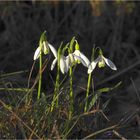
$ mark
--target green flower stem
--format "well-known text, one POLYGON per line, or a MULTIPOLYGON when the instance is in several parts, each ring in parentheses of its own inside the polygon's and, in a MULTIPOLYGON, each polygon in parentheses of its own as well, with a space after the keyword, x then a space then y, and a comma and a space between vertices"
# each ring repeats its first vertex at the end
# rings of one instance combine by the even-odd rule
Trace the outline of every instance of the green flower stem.
POLYGON ((73 78, 72 80, 73 73, 72 68, 71 66, 69 71, 70 83, 70 106, 69 115, 69 119, 71 119, 73 111, 73 78))
POLYGON ((60 99, 58 99, 59 85, 59 78, 60 80, 59 71, 60 71, 58 67, 57 68, 57 74, 56 78, 55 87, 53 99, 51 109, 51 113, 53 110, 56 103, 56 107, 58 107, 58 100, 60 99))
MULTIPOLYGON (((39 78, 38 91, 37 99, 40 99, 41 94, 41 90, 42 78, 42 52, 41 50, 40 52, 39 63, 39 78)), ((42 45, 41 46, 40 45, 41 49, 42 50, 42 45)))
POLYGON ((88 111, 87 110, 88 102, 89 91, 90 89, 91 77, 91 72, 88 76, 88 80, 86 94, 86 99, 85 103, 84 112, 88 111))
POLYGON ((57 75, 56 80, 54 93, 56 100, 56 107, 58 107, 58 105, 59 97, 58 99, 59 88, 60 74, 60 54, 58 54, 58 60, 59 60, 57 64, 57 75))
POLYGON ((57 68, 57 73, 55 85, 54 94, 51 108, 51 113, 53 110, 56 103, 56 107, 58 107, 59 98, 58 97, 59 90, 60 84, 59 85, 60 79, 60 60, 61 50, 62 42, 58 50, 58 54, 56 55, 58 55, 57 68))
MULTIPOLYGON (((88 80, 86 94, 86 99, 85 103, 84 112, 86 112, 87 111, 88 103, 89 92, 91 83, 91 77, 92 73, 91 72, 88 76, 88 80)), ((92 49, 92 52, 91 61, 95 60, 94 59, 94 55, 96 50, 95 47, 92 49)), ((94 94, 93 97, 94 99, 94 94)))

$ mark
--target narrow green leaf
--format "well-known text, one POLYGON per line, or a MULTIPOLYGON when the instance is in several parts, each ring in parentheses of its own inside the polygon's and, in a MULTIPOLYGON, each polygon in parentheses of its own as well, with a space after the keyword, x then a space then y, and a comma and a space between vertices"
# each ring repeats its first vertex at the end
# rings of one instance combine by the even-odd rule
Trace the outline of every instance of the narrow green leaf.
POLYGON ((102 88, 98 90, 96 91, 100 93, 107 92, 108 92, 118 87, 122 84, 122 81, 120 81, 120 82, 115 85, 116 86, 110 87, 102 88))
POLYGON ((74 52, 73 51, 73 45, 75 41, 75 37, 73 37, 70 42, 70 53, 74 52))
MULTIPOLYGON (((102 88, 96 91, 98 93, 96 94, 95 95, 91 101, 90 102, 88 107, 88 111, 93 107, 95 103, 98 99, 100 97, 101 93, 106 92, 108 92, 118 87, 123 83, 121 81, 114 86, 109 88, 110 87, 102 88)), ((107 104, 108 106, 109 100, 108 103, 105 104, 104 108, 106 108, 107 104)))
POLYGON ((62 50, 62 54, 64 55, 65 51, 70 48, 68 48, 69 43, 68 42, 62 50))
POLYGON ((100 93, 107 92, 108 92, 112 89, 108 87, 105 88, 102 88, 96 91, 100 93))
POLYGON ((41 35, 39 43, 39 46, 42 45, 43 41, 47 41, 46 35, 46 31, 44 31, 41 35))
POLYGON ((111 99, 108 99, 103 105, 102 110, 105 110, 111 99))
POLYGON ((88 107, 88 111, 92 108, 98 99, 100 97, 101 93, 97 93, 97 95, 96 93, 90 102, 88 107))

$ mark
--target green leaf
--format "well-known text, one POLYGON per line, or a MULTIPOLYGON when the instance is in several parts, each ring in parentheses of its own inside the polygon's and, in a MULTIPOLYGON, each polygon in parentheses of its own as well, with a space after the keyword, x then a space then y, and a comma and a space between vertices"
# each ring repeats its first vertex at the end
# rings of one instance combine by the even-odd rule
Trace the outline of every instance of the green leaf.
POLYGON ((115 85, 113 89, 119 87, 122 83, 122 81, 121 81, 115 85))
POLYGON ((98 90, 96 91, 100 93, 107 92, 108 92, 118 87, 122 84, 122 81, 120 81, 120 82, 115 85, 116 86, 110 87, 102 88, 98 90))
POLYGON ((102 110, 105 110, 111 99, 108 99, 103 105, 102 110))
POLYGON ((73 51, 73 45, 75 41, 75 37, 73 37, 70 42, 70 52, 68 53, 72 53, 73 51))
POLYGON ((105 88, 102 88, 96 91, 100 93, 107 92, 108 92, 112 89, 108 87, 105 88))
POLYGON ((92 108, 98 99, 100 97, 101 93, 99 93, 95 94, 95 95, 90 102, 88 107, 88 111, 92 108))
POLYGON ((69 43, 68 42, 62 50, 62 54, 64 55, 65 51, 69 49, 68 47, 69 43))
MULTIPOLYGON (((98 93, 96 94, 95 95, 90 102, 88 107, 88 111, 93 107, 95 103, 103 92, 108 92, 118 87, 122 84, 121 80, 120 82, 115 85, 116 86, 110 87, 102 88, 96 91, 98 93)), ((108 103, 107 101, 105 105, 104 103, 104 108, 106 108, 107 104, 108 106, 109 100, 108 103)))
POLYGON ((62 47, 63 43, 62 41, 58 49, 58 55, 59 57, 62 53, 62 47))
POLYGON ((42 45, 43 41, 47 41, 46 35, 46 31, 44 31, 41 35, 39 43, 39 46, 42 45))

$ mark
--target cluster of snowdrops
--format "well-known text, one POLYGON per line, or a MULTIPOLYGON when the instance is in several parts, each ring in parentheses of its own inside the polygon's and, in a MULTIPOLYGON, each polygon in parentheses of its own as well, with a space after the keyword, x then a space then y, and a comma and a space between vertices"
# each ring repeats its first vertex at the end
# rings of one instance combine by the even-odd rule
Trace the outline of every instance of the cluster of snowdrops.
POLYGON ((56 48, 48 42, 46 35, 46 32, 47 31, 43 32, 40 38, 39 45, 37 49, 35 50, 34 57, 33 59, 35 60, 39 59, 40 68, 40 72, 38 88, 38 99, 40 98, 41 94, 41 84, 42 72, 41 74, 42 68, 42 55, 51 53, 54 55, 54 59, 51 65, 51 69, 52 71, 57 63, 57 70, 55 86, 53 99, 51 105, 51 110, 52 112, 54 108, 59 106, 59 101, 60 81, 60 75, 59 73, 61 70, 62 74, 65 74, 69 72, 70 90, 69 89, 70 105, 69 114, 69 118, 71 118, 74 109, 73 106, 73 99, 74 101, 73 94, 73 78, 72 80, 73 74, 73 67, 78 64, 82 64, 83 66, 87 68, 88 78, 86 93, 85 104, 84 108, 84 112, 86 112, 88 109, 88 100, 90 88, 91 75, 94 69, 95 69, 97 65, 99 68, 104 67, 107 65, 113 70, 117 70, 117 69, 114 63, 109 59, 105 57, 104 56, 102 50, 98 47, 99 48, 94 48, 94 53, 96 52, 95 50, 98 50, 98 57, 96 58, 93 57, 92 56, 91 61, 80 51, 80 47, 77 40, 76 40, 74 36, 65 46, 62 42, 60 45, 57 51, 56 48), (66 53, 67 55, 67 56, 65 55, 66 53))
POLYGON ((59 54, 57 51, 54 46, 50 44, 47 40, 44 40, 40 43, 42 43, 36 50, 34 54, 34 60, 37 60, 41 54, 42 51, 45 55, 46 54, 50 53, 50 49, 55 58, 52 63, 51 68, 51 70, 53 70, 58 60, 59 62, 60 60, 60 69, 63 74, 67 73, 70 70, 68 69, 74 65, 79 64, 81 63, 84 66, 88 68, 87 73, 90 74, 95 68, 98 63, 98 67, 100 68, 105 66, 105 64, 109 66, 112 70, 117 70, 117 69, 114 63, 109 59, 103 56, 102 50, 100 48, 99 55, 96 59, 91 62, 89 60, 80 50, 79 44, 78 43, 76 39, 75 38, 71 41, 75 41, 74 42, 70 44, 71 43, 66 44, 62 50, 62 46, 60 46, 59 54), (64 54, 66 50, 68 51, 68 55, 66 57, 64 54), (73 45, 74 43, 74 47, 73 45), (60 55, 60 59, 59 57, 60 55))

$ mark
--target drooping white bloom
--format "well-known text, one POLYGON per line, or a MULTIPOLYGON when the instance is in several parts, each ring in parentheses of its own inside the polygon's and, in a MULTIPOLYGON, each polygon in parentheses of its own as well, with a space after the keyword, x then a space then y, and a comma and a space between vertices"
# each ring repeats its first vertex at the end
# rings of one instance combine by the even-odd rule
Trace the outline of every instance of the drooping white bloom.
POLYGON ((75 64, 75 59, 73 54, 71 53, 67 56, 66 57, 66 64, 68 65, 68 69, 69 68, 75 64))
POLYGON ((89 74, 95 69, 97 62, 93 61, 92 61, 88 67, 88 71, 86 72, 89 74))
POLYGON ((56 59, 57 57, 57 52, 55 48, 49 43, 48 42, 48 46, 53 54, 56 59))
POLYGON ((41 51, 45 54, 48 54, 49 52, 49 46, 50 44, 45 41, 43 41, 42 46, 42 48, 39 46, 36 50, 34 54, 34 58, 32 59, 37 60, 38 59, 41 53, 41 51), (43 50, 41 50, 41 49, 42 49, 43 50))
POLYGON ((72 55, 73 55, 74 61, 74 62, 78 63, 82 63, 85 67, 88 67, 90 63, 89 59, 81 52, 79 51, 81 50, 75 50, 72 55))
POLYGON ((86 67, 88 67, 90 64, 90 62, 88 58, 81 52, 80 53, 81 63, 86 67))
POLYGON ((107 65, 113 70, 117 70, 117 67, 115 65, 110 59, 106 58, 102 55, 98 57, 100 58, 99 59, 98 66, 101 67, 102 67, 103 62, 105 64, 106 62, 106 66, 107 65))
POLYGON ((35 52, 34 54, 34 58, 32 59, 37 60, 39 58, 41 51, 40 47, 38 47, 35 52))
POLYGON ((104 57, 103 55, 99 55, 98 58, 91 62, 91 63, 88 68, 88 73, 91 73, 95 68, 98 63, 98 67, 100 68, 106 66, 104 65, 108 65, 112 70, 117 70, 117 68, 113 62, 109 59, 104 57))
POLYGON ((73 55, 76 57, 74 57, 76 62, 79 63, 80 63, 80 61, 76 56, 80 57, 81 52, 79 51, 81 50, 75 50, 73 53, 73 55))
MULTIPOLYGON (((60 69, 63 74, 67 73, 68 71, 68 64, 66 60, 66 57, 65 56, 61 54, 60 57, 60 69)), ((50 44, 48 45, 55 58, 54 59, 51 65, 51 70, 53 70, 58 60, 57 52, 55 48, 50 44)))
POLYGON ((57 62, 57 58, 55 58, 52 63, 51 66, 51 70, 53 70, 57 62))
MULTIPOLYGON (((42 50, 43 53, 46 54, 49 52, 50 49, 53 54, 55 58, 52 63, 51 66, 51 70, 53 70, 58 60, 57 53, 56 49, 49 43, 47 44, 48 43, 44 41, 43 43, 42 50)), ((67 72, 68 70, 68 66, 66 62, 66 58, 62 55, 60 57, 60 69, 63 74, 67 72)), ((39 47, 38 47, 35 52, 34 55, 34 60, 37 60, 39 57, 41 52, 41 48, 39 47)))
POLYGON ((80 61, 84 66, 88 68, 88 73, 87 71, 88 74, 92 72, 96 65, 96 64, 90 62, 88 58, 82 53, 78 50, 75 50, 74 55, 75 53, 75 57, 79 60, 80 60, 80 61))
MULTIPOLYGON (((62 55, 60 57, 60 69, 63 74, 67 73, 69 68, 68 62, 66 61, 66 57, 62 55)), ((59 59, 55 58, 52 63, 51 66, 51 70, 53 70, 58 60, 59 59)))
POLYGON ((67 73, 69 68, 68 63, 66 61, 66 57, 62 55, 60 57, 60 69, 63 74, 67 73))

